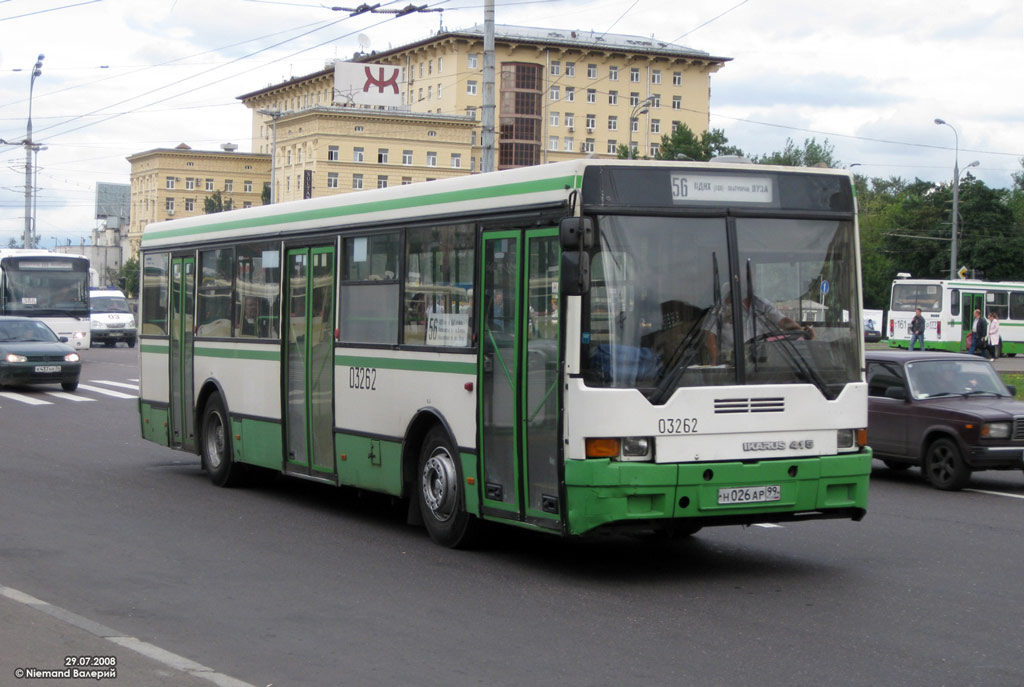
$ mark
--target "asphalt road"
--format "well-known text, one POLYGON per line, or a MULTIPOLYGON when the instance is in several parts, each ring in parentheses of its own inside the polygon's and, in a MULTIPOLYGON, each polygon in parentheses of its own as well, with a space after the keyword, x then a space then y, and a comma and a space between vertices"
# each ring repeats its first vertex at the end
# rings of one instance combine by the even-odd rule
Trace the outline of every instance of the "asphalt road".
MULTIPOLYGON (((386 498, 279 478, 228 491, 211 486, 194 458, 138 439, 135 351, 121 347, 88 352, 78 402, 37 388, 17 393, 47 404, 32 405, 0 393, 0 584, 251 685, 449 685, 912 685, 1024 685, 1024 636, 1019 615, 1024 604, 1024 474, 979 473, 964 493, 942 493, 924 485, 915 469, 896 474, 877 464, 866 520, 793 523, 782 527, 708 528, 689 540, 668 544, 623 537, 571 541, 495 527, 481 551, 450 551, 433 545, 422 530, 405 525, 403 507, 386 498)), ((29 656, 8 654, 30 613, 6 613, 0 607, 0 685, 67 684, 59 681, 13 679, 13 669, 28 664, 29 656)), ((62 663, 68 646, 96 651, 68 627, 49 663, 62 663)), ((126 667, 114 684, 145 685, 141 668, 126 667)), ((133 651, 111 643, 110 652, 128 666, 133 651)))

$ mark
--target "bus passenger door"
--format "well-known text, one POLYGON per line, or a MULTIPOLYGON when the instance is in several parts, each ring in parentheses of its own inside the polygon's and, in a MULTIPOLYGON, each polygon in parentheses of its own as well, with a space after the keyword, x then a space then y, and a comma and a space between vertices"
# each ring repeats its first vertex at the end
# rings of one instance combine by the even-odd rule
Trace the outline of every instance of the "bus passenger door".
POLYGON ((284 370, 286 471, 334 480, 335 471, 333 430, 334 360, 335 247, 331 246, 288 249, 285 299, 286 307, 282 356, 285 361, 284 370))
POLYGON ((974 310, 977 309, 981 311, 981 316, 986 318, 985 294, 981 293, 961 292, 961 320, 962 324, 961 335, 961 350, 965 351, 968 350, 967 337, 972 331, 974 320, 974 310))
POLYGON ((191 450, 195 450, 195 430, 193 369, 195 285, 195 257, 172 258, 171 276, 169 350, 169 405, 171 432, 170 447, 191 450))
POLYGON ((482 504, 486 515, 526 521, 536 525, 558 529, 561 519, 558 479, 558 411, 559 407, 558 274, 560 259, 557 230, 551 229, 524 231, 490 231, 483 234, 482 289, 478 337, 480 349, 479 443, 483 476, 482 504))

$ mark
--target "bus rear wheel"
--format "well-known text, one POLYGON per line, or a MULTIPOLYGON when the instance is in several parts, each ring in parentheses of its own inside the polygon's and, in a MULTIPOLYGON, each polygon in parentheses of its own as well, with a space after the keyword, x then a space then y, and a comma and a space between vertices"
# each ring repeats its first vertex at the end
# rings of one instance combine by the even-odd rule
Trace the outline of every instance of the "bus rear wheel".
POLYGON ((466 512, 464 484, 456 454, 445 432, 439 427, 435 427, 427 434, 421 449, 417 474, 416 489, 421 515, 431 539, 440 545, 452 548, 467 548, 473 545, 478 535, 480 524, 475 517, 466 512))
POLYGON ((202 416, 200 445, 202 466, 215 486, 230 487, 240 482, 244 466, 239 465, 233 461, 230 427, 224 405, 219 395, 215 394, 208 399, 202 416))

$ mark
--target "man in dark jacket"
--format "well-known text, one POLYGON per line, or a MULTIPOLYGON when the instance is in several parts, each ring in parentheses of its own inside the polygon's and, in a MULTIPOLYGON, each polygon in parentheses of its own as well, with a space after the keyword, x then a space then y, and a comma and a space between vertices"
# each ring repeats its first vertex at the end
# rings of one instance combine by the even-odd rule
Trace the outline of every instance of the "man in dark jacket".
POLYGON ((924 336, 926 324, 921 312, 921 308, 917 308, 914 317, 911 321, 910 328, 911 335, 909 347, 910 352, 914 350, 915 342, 920 342, 920 349, 923 353, 925 349, 924 342, 924 336))
POLYGON ((980 350, 979 354, 983 355, 986 348, 984 341, 987 334, 987 324, 986 319, 982 317, 980 309, 974 309, 974 318, 972 326, 972 334, 971 341, 968 352, 975 355, 980 350))

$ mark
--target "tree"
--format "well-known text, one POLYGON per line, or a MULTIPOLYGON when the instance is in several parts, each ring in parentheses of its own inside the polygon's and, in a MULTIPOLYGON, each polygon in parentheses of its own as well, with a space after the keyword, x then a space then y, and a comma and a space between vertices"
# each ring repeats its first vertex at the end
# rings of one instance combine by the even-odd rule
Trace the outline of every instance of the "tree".
POLYGON ((264 205, 269 205, 271 201, 271 186, 269 182, 264 182, 261 194, 261 203, 264 205))
POLYGON ((803 147, 799 149, 792 139, 787 138, 786 144, 783 150, 755 157, 754 162, 761 164, 814 167, 819 166, 834 168, 842 167, 842 163, 834 157, 834 147, 826 140, 819 144, 815 138, 805 139, 803 147))
POLYGON ((15 238, 13 238, 13 237, 9 239, 7 246, 10 249, 14 249, 18 247, 18 244, 15 238))
POLYGON ((125 293, 129 298, 133 298, 137 296, 139 291, 139 263, 136 257, 122 263, 118 277, 118 284, 123 280, 123 289, 125 293))
POLYGON ((233 205, 232 198, 223 198, 220 190, 215 190, 213 195, 204 199, 204 210, 205 214, 212 214, 231 210, 233 205))
MULTIPOLYGON (((728 155, 743 155, 742 150, 735 146, 730 146, 723 130, 715 129, 703 132, 698 136, 685 123, 679 123, 671 133, 662 136, 660 147, 655 159, 666 160, 688 159, 698 161, 707 161, 717 156, 728 155)), ((617 157, 624 159, 628 157, 628 148, 620 143, 617 150, 617 157)), ((633 156, 639 158, 636 148, 633 156)), ((647 160, 647 155, 642 157, 647 160)))

